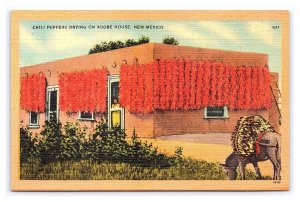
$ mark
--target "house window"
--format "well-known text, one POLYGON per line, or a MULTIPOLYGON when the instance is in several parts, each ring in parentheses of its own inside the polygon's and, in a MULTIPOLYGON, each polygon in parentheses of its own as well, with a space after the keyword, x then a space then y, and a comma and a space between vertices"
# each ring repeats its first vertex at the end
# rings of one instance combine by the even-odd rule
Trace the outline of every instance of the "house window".
POLYGON ((228 110, 227 106, 223 106, 225 107, 206 107, 205 110, 204 118, 228 118, 228 110))
POLYGON ((38 128, 39 126, 39 114, 40 113, 31 111, 30 113, 29 111, 29 127, 34 128, 38 128))
POLYGON ((83 120, 94 120, 94 113, 92 112, 79 112, 79 116, 78 119, 83 120))

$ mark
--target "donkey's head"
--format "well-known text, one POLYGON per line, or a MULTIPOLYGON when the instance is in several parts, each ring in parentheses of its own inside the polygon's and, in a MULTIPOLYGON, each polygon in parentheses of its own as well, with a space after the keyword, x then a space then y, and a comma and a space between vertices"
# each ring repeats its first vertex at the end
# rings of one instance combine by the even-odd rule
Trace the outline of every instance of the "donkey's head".
POLYGON ((223 169, 229 180, 236 180, 237 176, 237 170, 236 172, 238 165, 238 159, 236 154, 232 153, 226 158, 225 164, 219 164, 223 169))
POLYGON ((236 180, 237 176, 237 172, 236 169, 238 168, 234 167, 231 167, 225 164, 219 164, 223 169, 226 175, 228 180, 236 180))

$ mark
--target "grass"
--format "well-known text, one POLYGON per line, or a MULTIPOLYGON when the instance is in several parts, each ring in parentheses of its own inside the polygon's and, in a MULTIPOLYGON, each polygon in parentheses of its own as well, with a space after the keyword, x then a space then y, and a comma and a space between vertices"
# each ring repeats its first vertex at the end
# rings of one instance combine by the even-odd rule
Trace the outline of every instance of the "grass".
MULTIPOLYGON (((26 163, 21 163, 21 179, 24 180, 225 180, 226 178, 225 174, 220 166, 215 162, 209 162, 201 160, 197 160, 186 158, 175 166, 167 167, 169 168, 149 167, 144 167, 137 165, 125 163, 95 162, 87 160, 57 162, 53 162, 48 164, 43 164, 37 159, 31 159, 26 163)), ((254 172, 247 170, 246 173, 246 179, 250 180, 254 180, 255 176, 254 172)), ((263 179, 271 179, 268 175, 263 179)))

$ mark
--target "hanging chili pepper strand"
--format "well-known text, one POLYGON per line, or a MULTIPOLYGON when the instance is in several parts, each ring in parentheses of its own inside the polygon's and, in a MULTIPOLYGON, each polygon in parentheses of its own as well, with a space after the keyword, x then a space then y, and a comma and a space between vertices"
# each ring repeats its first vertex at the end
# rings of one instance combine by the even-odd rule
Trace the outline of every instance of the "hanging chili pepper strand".
POLYGON ((60 110, 62 111, 66 111, 66 95, 65 91, 66 83, 66 78, 65 74, 67 73, 62 73, 64 74, 60 74, 59 77, 59 81, 58 83, 60 91, 59 95, 60 97, 63 96, 63 99, 60 99, 59 97, 59 102, 60 110), (62 90, 61 87, 59 86, 63 85, 63 86, 62 90))
POLYGON ((73 72, 75 73, 71 74, 70 80, 70 84, 74 87, 73 88, 69 87, 70 93, 69 92, 70 98, 70 111, 73 112, 81 111, 84 112, 85 110, 84 95, 85 97, 85 83, 84 72, 73 72), (76 84, 79 86, 76 88, 74 88, 75 83, 76 84), (77 96, 74 95, 77 94, 77 96))
POLYGON ((67 80, 65 85, 66 85, 65 91, 66 95, 65 97, 66 103, 66 111, 71 111, 71 101, 70 92, 70 88, 72 84, 71 83, 71 75, 70 73, 65 75, 67 76, 66 78, 67 80))
POLYGON ((107 106, 106 102, 107 98, 107 80, 109 72, 107 72, 109 71, 105 68, 101 70, 101 81, 102 85, 100 86, 101 92, 101 100, 100 105, 99 109, 100 107, 100 112, 102 112, 102 113, 107 111, 107 106))
POLYGON ((88 110, 89 112, 93 112, 95 111, 95 107, 93 106, 94 104, 94 96, 93 87, 94 89, 93 84, 94 80, 92 79, 94 78, 93 75, 93 74, 95 70, 89 70, 88 75, 89 75, 88 90, 89 91, 88 94, 88 110))
POLYGON ((172 60, 166 60, 166 83, 165 81, 166 89, 166 98, 165 109, 171 109, 171 105, 173 96, 173 73, 172 64, 172 60))
POLYGON ((85 111, 90 112, 92 111, 89 110, 89 106, 90 92, 90 81, 89 72, 85 72, 85 80, 86 78, 85 85, 85 95, 84 99, 85 107, 85 111))
POLYGON ((29 106, 30 111, 33 111, 34 100, 35 98, 34 99, 35 91, 34 76, 35 75, 31 75, 30 78, 30 84, 29 89, 30 89, 29 93, 30 97, 29 95, 30 105, 29 103, 30 108, 29 106))
MULTIPOLYGON (((83 81, 82 98, 82 106, 83 104, 82 110, 86 112, 88 112, 88 81, 89 79, 87 73, 83 71, 84 72, 80 72, 82 73, 83 81)), ((80 111, 80 109, 76 109, 77 105, 76 105, 74 110, 77 111, 77 110, 80 111)), ((78 82, 74 82, 75 86, 77 83, 78 82)), ((77 98, 76 96, 75 99, 77 98)), ((74 94, 75 96, 75 93, 74 94)))
POLYGON ((251 67, 245 67, 246 79, 245 77, 246 84, 244 85, 245 87, 245 109, 251 109, 251 101, 252 103, 251 90, 252 86, 251 85, 251 67))
POLYGON ((131 89, 132 85, 130 84, 132 84, 131 80, 132 76, 132 70, 131 66, 127 66, 127 79, 125 85, 126 83, 125 89, 126 87, 126 95, 125 93, 126 98, 124 99, 126 99, 126 103, 128 103, 124 106, 127 107, 128 109, 130 108, 131 96, 131 89))
POLYGON ((166 109, 166 84, 165 86, 166 78, 166 62, 165 60, 161 60, 159 64, 160 68, 160 105, 159 109, 166 109))
POLYGON ((172 99, 171 108, 172 110, 176 110, 178 105, 177 105, 179 98, 178 100, 179 96, 178 94, 179 88, 179 70, 177 60, 173 59, 175 60, 172 60, 172 71, 173 69, 172 74, 173 74, 172 93, 172 97, 171 101, 172 99))
POLYGON ((260 66, 258 68, 258 105, 260 109, 263 105, 264 91, 264 83, 263 68, 264 67, 260 66))
POLYGON ((256 75, 255 70, 256 68, 252 66, 250 67, 251 69, 251 87, 250 91, 251 101, 250 105, 251 109, 255 110, 256 108, 256 104, 257 106, 256 101, 257 103, 256 92, 256 78, 255 80, 256 75))
POLYGON ((210 102, 210 94, 211 72, 211 61, 206 61, 204 62, 203 81, 202 102, 202 106, 205 107, 209 106, 210 102))
POLYGON ((190 91, 191 83, 190 85, 191 69, 191 61, 189 60, 185 60, 185 70, 184 75, 185 73, 184 77, 185 78, 184 87, 184 109, 187 110, 188 110, 190 106, 189 105, 189 101, 191 96, 190 91))
POLYGON ((20 107, 23 109, 27 108, 25 106, 25 102, 24 104, 25 100, 25 88, 26 90, 25 86, 26 84, 25 79, 26 78, 22 77, 20 79, 20 107))
POLYGON ((37 95, 38 91, 38 79, 36 74, 33 74, 32 77, 32 106, 31 111, 37 112, 35 111, 37 111, 37 107, 38 93, 37 95))
POLYGON ((223 65, 224 69, 223 82, 223 88, 221 96, 222 104, 224 106, 228 106, 229 104, 229 72, 230 66, 228 64, 224 64, 226 65, 223 65))
POLYGON ((179 97, 178 98, 178 102, 177 109, 178 109, 182 110, 184 107, 184 102, 185 96, 184 92, 185 76, 185 71, 184 62, 181 58, 178 62, 179 72, 179 83, 178 87, 179 85, 178 93, 179 97))
POLYGON ((222 98, 224 84, 223 83, 224 70, 224 66, 223 63, 217 63, 217 69, 216 73, 217 71, 216 84, 216 106, 221 107, 223 107, 224 106, 222 98))
POLYGON ((144 73, 145 69, 145 65, 140 65, 138 68, 138 94, 137 111, 140 112, 145 113, 144 109, 145 93, 145 80, 144 76, 145 77, 144 73))
POLYGON ((202 91, 203 93, 203 70, 204 66, 202 61, 198 61, 197 64, 197 69, 196 86, 196 96, 195 100, 196 108, 199 109, 203 107, 201 99, 203 98, 202 91))
POLYGON ((238 109, 244 109, 244 80, 243 71, 243 67, 239 66, 238 69, 237 75, 238 77, 237 79, 238 83, 238 90, 237 105, 238 109))
MULTIPOLYGON (((94 94, 95 108, 95 112, 100 112, 99 104, 98 103, 100 102, 99 97, 97 93, 98 93, 98 89, 100 88, 100 83, 99 79, 101 75, 101 70, 99 69, 98 68, 95 72, 94 79, 94 83, 95 81, 94 85, 95 89, 94 88, 95 96, 94 94)), ((107 94, 107 91, 106 92, 107 94)))
POLYGON ((93 103, 93 95, 92 86, 93 78, 92 80, 93 76, 93 71, 90 71, 88 74, 90 79, 88 79, 88 86, 87 84, 88 90, 88 105, 87 107, 89 112, 93 112, 94 110, 93 105, 92 107, 93 103))
POLYGON ((237 91, 238 87, 237 82, 237 67, 235 66, 230 66, 230 87, 229 104, 229 108, 233 110, 236 109, 237 109, 237 91))
POLYGON ((60 89, 59 98, 59 106, 61 111, 65 111, 65 107, 64 105, 65 101, 64 100, 65 96, 64 89, 64 78, 63 74, 60 74, 59 77, 58 81, 59 91, 60 89))
POLYGON ((96 110, 96 84, 97 80, 96 82, 96 75, 97 71, 95 68, 93 71, 92 69, 91 76, 91 96, 90 94, 91 101, 90 106, 93 112, 97 111, 96 110))
POLYGON ((90 82, 89 74, 88 72, 84 72, 85 84, 85 93, 84 91, 85 96, 84 98, 85 110, 86 112, 90 112, 89 109, 89 105, 90 89, 90 84, 89 86, 90 82))
MULTIPOLYGON (((70 72, 69 79, 68 93, 69 97, 68 99, 69 101, 69 111, 72 112, 73 112, 73 103, 74 101, 72 95, 73 95, 73 91, 72 88, 73 84, 74 74, 71 74, 70 72)), ((78 95, 80 95, 79 93, 78 95)), ((78 104, 80 104, 79 102, 78 104)))
POLYGON ((26 80, 26 84, 25 93, 26 97, 25 102, 27 104, 25 104, 27 112, 28 111, 30 111, 30 77, 27 77, 26 80))
POLYGON ((211 70, 210 85, 210 100, 209 105, 213 107, 217 105, 217 99, 216 95, 217 97, 217 91, 216 93, 217 87, 217 79, 216 81, 217 73, 217 64, 216 62, 212 62, 210 66, 211 70))
POLYGON ((22 78, 21 89, 21 104, 23 109, 27 111, 29 111, 28 100, 28 89, 29 85, 28 84, 29 80, 28 77, 24 77, 22 78))
POLYGON ((46 101, 46 78, 44 74, 42 76, 41 74, 40 81, 39 96, 39 110, 40 112, 44 112, 45 111, 46 101))
POLYGON ((67 100, 67 110, 65 111, 71 111, 71 106, 72 108, 71 103, 71 90, 70 88, 72 84, 71 82, 72 76, 70 72, 67 77, 66 89, 66 93, 65 100, 67 100))
POLYGON ((160 66, 158 62, 159 61, 155 61, 153 64, 153 93, 154 91, 153 100, 153 105, 154 109, 159 109, 160 103, 160 95, 161 97, 160 90, 161 90, 160 85, 160 66))
POLYGON ((128 89, 128 82, 127 84, 129 78, 128 71, 128 65, 122 65, 120 68, 120 106, 122 107, 126 107, 128 106, 128 102, 127 99, 129 95, 128 94, 127 87, 128 89))
MULTIPOLYGON (((103 98, 102 91, 103 85, 106 89, 107 78, 104 80, 103 81, 102 74, 106 75, 105 74, 105 73, 103 69, 97 69, 96 78, 96 96, 95 100, 96 104, 96 108, 95 111, 98 112, 104 112, 107 110, 103 111, 105 109, 102 109, 102 104, 101 106, 102 101, 101 101, 103 98)), ((104 92, 107 94, 107 91, 104 92)))
POLYGON ((40 112, 40 101, 41 103, 40 96, 40 92, 42 85, 41 74, 38 74, 37 81, 38 88, 37 89, 37 102, 36 100, 37 104, 36 110, 39 112, 40 112))
POLYGON ((196 106, 196 84, 198 67, 197 66, 197 61, 193 60, 192 62, 191 60, 191 70, 190 87, 190 95, 189 104, 190 108, 188 109, 194 109, 198 108, 196 106))
POLYGON ((136 65, 132 65, 131 68, 131 94, 130 107, 130 111, 134 113, 136 113, 136 106, 137 90, 137 69, 136 65))
POLYGON ((76 102, 78 102, 78 99, 76 99, 80 97, 75 96, 76 95, 76 91, 73 91, 73 100, 77 100, 76 101, 73 106, 73 110, 76 111, 82 111, 86 112, 88 111, 87 108, 87 79, 86 72, 83 71, 81 72, 76 73, 76 79, 74 79, 73 84, 74 85, 78 84, 77 83, 78 77, 81 77, 82 83, 81 94, 80 98, 81 107, 82 108, 78 108, 78 105, 76 105, 76 102))
POLYGON ((144 113, 149 113, 153 111, 152 105, 153 89, 153 77, 152 70, 153 64, 148 64, 145 66, 144 75, 144 79, 145 81, 144 86, 145 92, 144 109, 144 113))

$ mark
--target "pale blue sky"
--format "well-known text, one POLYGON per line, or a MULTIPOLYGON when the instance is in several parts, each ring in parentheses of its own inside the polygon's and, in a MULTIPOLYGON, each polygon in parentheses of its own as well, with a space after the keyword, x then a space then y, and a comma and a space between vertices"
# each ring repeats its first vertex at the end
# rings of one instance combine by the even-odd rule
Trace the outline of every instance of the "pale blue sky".
POLYGON ((281 28, 273 30, 272 26, 281 25, 276 21, 229 21, 224 21, 22 21, 20 27, 20 67, 76 56, 87 54, 90 48, 97 43, 102 41, 119 40, 124 41, 129 38, 137 39, 144 35, 150 37, 151 42, 156 42, 160 43, 164 37, 168 36, 175 37, 181 45, 239 51, 265 53, 269 55, 269 62, 271 71, 275 71, 281 74, 281 28), (87 25, 130 25, 132 29, 123 30, 119 29, 108 30, 102 29, 89 29, 87 25), (31 28, 36 25, 61 25, 69 27, 67 29, 33 29, 31 28), (165 29, 133 29, 133 25, 162 25, 165 29), (88 29, 70 29, 69 25, 85 25, 88 29))

